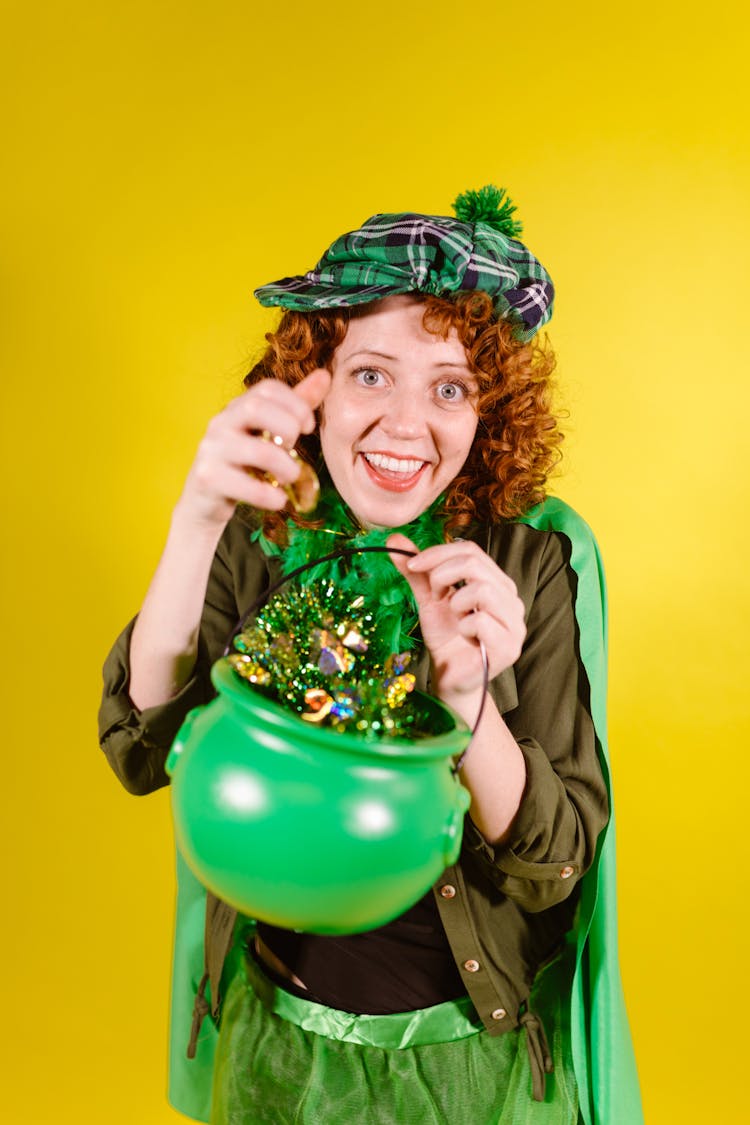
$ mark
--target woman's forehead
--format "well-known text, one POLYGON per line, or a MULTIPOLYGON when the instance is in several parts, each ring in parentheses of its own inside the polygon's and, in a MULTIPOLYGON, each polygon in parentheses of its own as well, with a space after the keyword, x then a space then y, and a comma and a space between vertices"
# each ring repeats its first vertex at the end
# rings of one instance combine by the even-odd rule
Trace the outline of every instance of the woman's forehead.
POLYGON ((336 351, 336 359, 343 360, 361 352, 396 359, 406 351, 418 350, 429 355, 431 361, 467 365, 466 353, 454 328, 449 330, 447 337, 427 330, 423 323, 425 304, 419 299, 406 295, 386 298, 367 306, 367 310, 349 320, 346 335, 336 351))

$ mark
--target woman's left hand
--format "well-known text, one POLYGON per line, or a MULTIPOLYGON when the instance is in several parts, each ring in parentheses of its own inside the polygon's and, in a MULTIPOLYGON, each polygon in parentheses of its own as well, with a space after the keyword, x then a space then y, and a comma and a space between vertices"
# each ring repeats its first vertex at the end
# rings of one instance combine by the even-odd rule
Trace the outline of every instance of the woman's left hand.
MULTIPOLYGON (((433 667, 433 689, 441 698, 475 692, 482 686, 483 673, 479 642, 483 642, 487 653, 490 679, 514 664, 520 654, 526 633, 524 604, 518 595, 515 584, 476 543, 461 540, 424 549, 411 558, 401 555, 391 555, 395 566, 408 581, 417 602, 423 639, 430 653, 433 667)), ((389 536, 386 546, 416 551, 414 544, 400 533, 389 536)))

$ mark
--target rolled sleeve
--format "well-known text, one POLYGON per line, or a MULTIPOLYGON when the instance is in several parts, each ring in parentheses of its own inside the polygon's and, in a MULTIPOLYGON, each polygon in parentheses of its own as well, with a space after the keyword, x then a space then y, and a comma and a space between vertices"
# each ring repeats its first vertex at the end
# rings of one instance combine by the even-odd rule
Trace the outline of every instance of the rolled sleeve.
POLYGON ((211 693, 206 671, 206 657, 199 654, 193 674, 177 695, 164 704, 139 711, 129 697, 129 649, 134 619, 119 636, 104 665, 104 691, 99 712, 99 732, 100 744, 110 765, 125 788, 134 795, 144 795, 168 784, 164 766, 169 749, 188 711, 209 700, 211 693))
POLYGON ((129 654, 134 620, 120 634, 105 662, 103 672, 104 686, 99 715, 99 737, 101 747, 117 777, 130 793, 141 796, 169 783, 164 767, 171 745, 186 715, 192 708, 206 703, 215 695, 210 678, 210 667, 221 654, 241 611, 248 608, 268 582, 268 569, 258 550, 251 542, 248 524, 236 516, 229 523, 220 543, 211 569, 201 621, 196 662, 191 677, 174 697, 164 704, 139 711, 129 696, 130 665, 129 654))
POLYGON ((471 821, 467 821, 466 844, 499 889, 526 911, 538 912, 565 900, 593 861, 598 837, 608 820, 607 794, 589 702, 589 685, 580 656, 579 634, 575 616, 576 578, 570 566, 568 542, 561 534, 529 532, 544 537, 544 545, 531 576, 527 567, 517 585, 527 607, 527 636, 523 651, 514 669, 517 695, 507 712, 501 702, 507 691, 495 692, 497 703, 524 756, 526 772, 525 792, 507 838, 501 845, 488 842, 471 821))

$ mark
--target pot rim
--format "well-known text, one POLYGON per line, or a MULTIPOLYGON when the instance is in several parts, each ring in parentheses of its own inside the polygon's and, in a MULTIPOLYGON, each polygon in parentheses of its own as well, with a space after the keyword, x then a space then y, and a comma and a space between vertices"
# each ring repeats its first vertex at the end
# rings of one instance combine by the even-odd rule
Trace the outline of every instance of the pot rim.
POLYGON ((219 658, 211 668, 211 679, 219 694, 228 697, 255 720, 260 720, 278 732, 282 730, 293 738, 301 733, 303 742, 309 744, 325 740, 326 748, 374 759, 397 758, 418 762, 461 755, 468 744, 471 734, 468 724, 451 708, 440 700, 423 692, 415 691, 412 695, 424 704, 428 711, 441 713, 451 721, 452 728, 440 734, 428 736, 415 741, 404 738, 396 739, 367 739, 357 734, 337 731, 329 726, 320 727, 308 722, 256 690, 234 670, 225 658, 219 658))

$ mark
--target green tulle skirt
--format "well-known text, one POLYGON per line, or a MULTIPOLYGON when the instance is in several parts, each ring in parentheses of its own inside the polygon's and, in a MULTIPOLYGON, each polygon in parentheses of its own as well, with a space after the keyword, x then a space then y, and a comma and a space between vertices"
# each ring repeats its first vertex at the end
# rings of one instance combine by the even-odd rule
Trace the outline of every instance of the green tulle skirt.
POLYGON ((251 959, 237 973, 225 997, 215 1068, 211 1123, 215 1125, 253 1125, 260 1122, 287 1125, 429 1125, 574 1125, 578 1120, 578 1100, 563 1018, 564 1008, 549 976, 543 1012, 555 1071, 547 1078, 544 1102, 534 1101, 525 1031, 512 1031, 499 1036, 488 1036, 467 998, 415 1012, 384 1016, 353 1016, 293 996, 274 985, 251 959))

